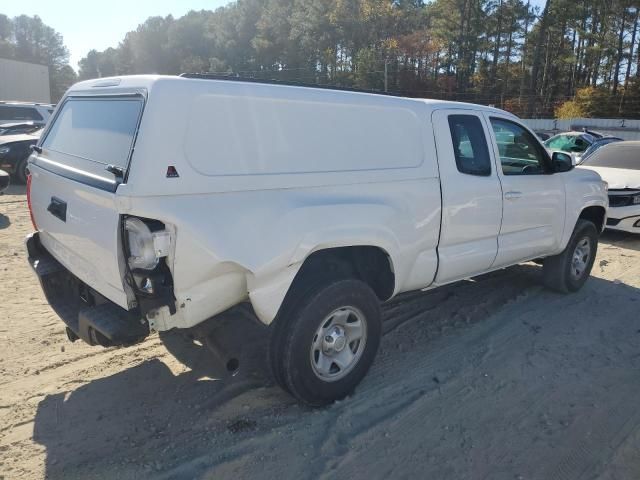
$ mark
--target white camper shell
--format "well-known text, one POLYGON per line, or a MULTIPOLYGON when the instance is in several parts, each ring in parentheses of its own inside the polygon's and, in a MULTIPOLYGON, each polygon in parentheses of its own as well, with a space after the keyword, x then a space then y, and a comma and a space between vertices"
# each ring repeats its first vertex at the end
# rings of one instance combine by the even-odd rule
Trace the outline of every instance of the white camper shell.
POLYGON ((589 275, 607 204, 606 186, 594 172, 574 170, 564 154, 550 158, 536 137, 511 114, 490 107, 334 90, 200 78, 133 76, 85 81, 72 86, 60 103, 30 160, 29 200, 36 233, 27 242, 31 260, 51 303, 69 327, 69 336, 102 345, 125 344, 140 340, 153 331, 189 329, 238 305, 249 305, 262 324, 273 324, 272 363, 277 381, 301 400, 316 406, 344 396, 354 388, 373 360, 380 336, 378 303, 402 292, 434 287, 532 259, 550 258, 544 274, 548 284, 565 291, 578 289, 589 275))

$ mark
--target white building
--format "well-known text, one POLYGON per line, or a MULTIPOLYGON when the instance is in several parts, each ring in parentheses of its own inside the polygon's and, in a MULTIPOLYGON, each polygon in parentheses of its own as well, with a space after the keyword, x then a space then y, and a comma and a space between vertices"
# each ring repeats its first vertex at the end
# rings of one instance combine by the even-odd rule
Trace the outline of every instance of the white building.
POLYGON ((0 101, 21 101, 39 103, 50 103, 51 99, 50 95, 49 70, 47 66, 0 58, 0 101))

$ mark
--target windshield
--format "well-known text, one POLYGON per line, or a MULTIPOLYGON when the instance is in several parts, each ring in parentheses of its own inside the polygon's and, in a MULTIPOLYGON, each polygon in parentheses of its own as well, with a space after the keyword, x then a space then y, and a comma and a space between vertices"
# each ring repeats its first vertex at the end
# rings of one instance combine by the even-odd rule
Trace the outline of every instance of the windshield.
POLYGON ((625 169, 636 170, 640 170, 640 143, 635 143, 631 145, 625 145, 618 142, 600 148, 581 163, 586 166, 597 167, 603 167, 625 169))
POLYGON ((579 153, 584 151, 589 147, 591 143, 581 135, 560 134, 555 136, 544 142, 545 146, 550 149, 564 151, 570 153, 579 153))

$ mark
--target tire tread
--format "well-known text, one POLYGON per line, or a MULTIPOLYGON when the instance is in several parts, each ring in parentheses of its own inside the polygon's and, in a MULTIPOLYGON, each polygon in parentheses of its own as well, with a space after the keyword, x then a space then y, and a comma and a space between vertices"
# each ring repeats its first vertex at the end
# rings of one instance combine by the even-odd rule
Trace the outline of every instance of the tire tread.
POLYGON ((546 287, 556 292, 565 294, 579 290, 589 276, 597 251, 597 244, 598 232, 596 226, 590 221, 580 218, 577 222, 571 237, 564 251, 557 255, 545 258, 543 268, 543 282, 546 287), (568 275, 568 263, 573 252, 575 244, 580 236, 585 234, 591 236, 594 240, 590 263, 586 277, 579 285, 572 285, 568 275))
MULTIPOLYGON (((368 318, 369 322, 380 322, 380 309, 378 300, 372 289, 364 282, 350 278, 328 278, 324 277, 296 289, 284 306, 282 313, 277 320, 272 336, 269 355, 272 372, 277 383, 285 390, 301 402, 313 407, 326 405, 337 399, 330 392, 326 395, 313 391, 301 382, 299 377, 300 373, 294 358, 296 351, 296 338, 303 333, 305 328, 304 321, 305 316, 313 314, 319 303, 326 302, 327 290, 339 288, 343 291, 351 291, 356 302, 374 303, 376 308, 374 318, 368 318), (305 311, 313 307, 313 311, 305 311)), ((362 373, 357 368, 346 377, 338 382, 347 381, 345 390, 339 396, 339 399, 349 394, 356 386, 360 379, 369 368, 366 364, 362 373), (356 379, 352 382, 350 376, 355 373, 356 379)), ((373 356, 377 350, 380 338, 379 329, 372 329, 372 323, 370 329, 371 335, 365 348, 373 348, 373 356)))

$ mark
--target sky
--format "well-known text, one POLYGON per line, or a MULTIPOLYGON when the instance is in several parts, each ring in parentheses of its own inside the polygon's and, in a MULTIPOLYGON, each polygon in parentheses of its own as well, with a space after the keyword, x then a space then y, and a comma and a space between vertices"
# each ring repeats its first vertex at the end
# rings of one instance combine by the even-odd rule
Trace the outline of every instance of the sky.
POLYGON ((179 17, 191 10, 213 10, 228 3, 231 0, 110 0, 106 2, 93 2, 85 0, 37 0, 19 1, 3 0, 0 8, 0 12, 12 18, 22 14, 40 16, 45 24, 49 25, 63 36, 64 42, 70 52, 70 65, 77 71, 77 64, 92 48, 100 51, 110 47, 116 47, 128 31, 134 30, 150 16, 164 16, 171 14, 175 17, 179 17))
MULTIPOLYGON (((101 51, 109 47, 116 47, 128 31, 134 30, 150 16, 164 16, 171 14, 175 17, 179 17, 191 10, 213 10, 230 2, 232 0, 111 0, 107 2, 93 2, 85 0, 30 0, 26 1, 14 0, 3 0, 0 12, 10 17, 26 14, 30 16, 39 15, 45 24, 49 25, 61 34, 70 52, 70 64, 77 72, 78 68, 77 62, 93 49, 101 51)), ((546 0, 531 0, 534 5, 543 6, 546 0)))

